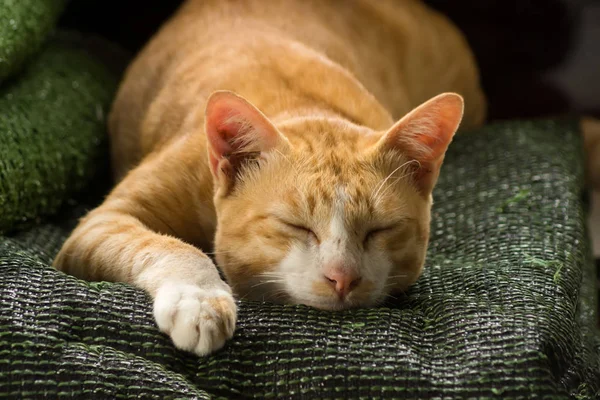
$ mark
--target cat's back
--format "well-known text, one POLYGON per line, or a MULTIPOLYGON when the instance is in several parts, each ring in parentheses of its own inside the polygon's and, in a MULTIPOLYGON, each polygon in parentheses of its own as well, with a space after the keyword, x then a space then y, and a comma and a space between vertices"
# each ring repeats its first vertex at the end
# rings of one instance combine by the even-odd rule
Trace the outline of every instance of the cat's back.
MULTIPOLYGON (((189 132, 190 128, 202 130, 200 118, 207 98, 213 90, 224 89, 233 90, 252 100, 257 105, 268 103, 275 92, 270 86, 276 82, 270 75, 270 63, 281 64, 286 55, 281 49, 285 43, 298 42, 345 68, 364 85, 396 119, 430 97, 459 82, 464 82, 463 91, 478 94, 479 88, 475 63, 462 36, 445 18, 432 11, 417 0, 269 0, 188 0, 151 40, 128 69, 114 104, 109 121, 113 160, 116 169, 124 171, 150 152, 189 132)), ((297 66, 292 63, 288 68, 292 70, 297 66)), ((299 70, 298 74, 311 73, 299 70)))

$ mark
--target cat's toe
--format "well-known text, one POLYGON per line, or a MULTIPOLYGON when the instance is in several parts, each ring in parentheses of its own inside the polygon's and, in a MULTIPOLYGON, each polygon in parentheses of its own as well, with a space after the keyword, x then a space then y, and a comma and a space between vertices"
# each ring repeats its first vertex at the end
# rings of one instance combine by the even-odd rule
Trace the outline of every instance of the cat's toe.
POLYGON ((170 336, 177 347, 184 350, 191 351, 199 355, 205 355, 217 350, 223 346, 227 339, 232 338, 235 328, 237 313, 236 306, 232 295, 225 290, 218 288, 202 288, 194 285, 182 284, 172 284, 161 287, 157 293, 154 305, 154 314, 159 328, 170 336))

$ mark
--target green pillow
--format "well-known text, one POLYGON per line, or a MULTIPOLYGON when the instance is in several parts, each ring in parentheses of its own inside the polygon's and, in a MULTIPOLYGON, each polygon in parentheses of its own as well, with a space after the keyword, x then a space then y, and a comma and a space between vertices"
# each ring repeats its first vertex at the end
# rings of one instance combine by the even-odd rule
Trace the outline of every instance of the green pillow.
POLYGON ((81 46, 77 40, 69 40, 66 36, 52 39, 17 77, 4 82, 0 87, 0 234, 34 222, 40 217, 55 213, 74 194, 88 184, 92 176, 107 165, 105 121, 109 106, 117 86, 118 77, 81 46))
POLYGON ((49 33, 54 27, 68 0, 0 0, 0 82, 17 71, 29 57, 37 52, 49 33))

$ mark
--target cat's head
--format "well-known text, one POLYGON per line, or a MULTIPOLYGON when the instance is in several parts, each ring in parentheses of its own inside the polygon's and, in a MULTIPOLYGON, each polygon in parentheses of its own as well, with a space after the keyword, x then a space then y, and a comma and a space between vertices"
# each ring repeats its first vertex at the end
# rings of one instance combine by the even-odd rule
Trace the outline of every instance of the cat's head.
POLYGON ((429 235, 431 196, 447 148, 462 118, 463 100, 459 95, 448 93, 437 96, 414 110, 386 131, 379 132, 335 118, 297 118, 274 124, 246 100, 230 92, 217 92, 210 97, 206 110, 205 127, 209 146, 209 160, 215 183, 215 204, 218 221, 215 243, 216 259, 237 295, 251 299, 298 303, 325 309, 341 309, 378 303, 391 292, 405 289, 417 280, 422 271, 429 235))

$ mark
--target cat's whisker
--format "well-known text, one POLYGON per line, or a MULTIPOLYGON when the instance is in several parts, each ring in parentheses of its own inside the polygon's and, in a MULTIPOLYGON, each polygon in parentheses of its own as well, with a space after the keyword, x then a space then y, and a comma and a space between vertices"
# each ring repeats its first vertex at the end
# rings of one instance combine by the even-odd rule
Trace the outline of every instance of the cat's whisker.
POLYGON ((379 200, 385 196, 397 183, 397 182, 406 177, 414 174, 414 171, 413 171, 400 176, 396 178, 392 181, 387 184, 383 190, 378 195, 375 199, 375 203, 379 202, 379 200))
POLYGON ((240 299, 243 300, 250 300, 255 299, 255 296, 252 295, 256 292, 257 288, 251 288, 251 290, 250 290, 243 295, 240 299))
POLYGON ((286 155, 278 149, 273 150, 283 157, 283 159, 287 161, 289 165, 295 168, 293 164, 287 155, 286 155))
POLYGON ((263 285, 274 283, 282 283, 285 281, 281 280, 269 280, 261 282, 260 282, 250 287, 254 288, 263 285))
POLYGON ((414 162, 419 162, 415 160, 411 160, 404 163, 395 169, 384 179, 382 181, 371 195, 370 197, 371 201, 376 202, 376 200, 378 200, 379 193, 386 183, 397 171, 414 162))
POLYGON ((260 273, 259 277, 270 278, 268 277, 280 278, 281 276, 281 274, 277 272, 263 272, 261 273, 260 273))
POLYGON ((386 294, 385 298, 387 299, 389 298, 393 300, 399 300, 399 298, 392 295, 388 293, 389 294, 386 294))
POLYGON ((370 198, 371 200, 376 199, 380 191, 385 184, 397 171, 403 167, 404 167, 404 163, 403 165, 401 165, 395 169, 387 176, 383 179, 371 195, 370 198))
POLYGON ((388 276, 387 280, 391 279, 400 278, 404 278, 408 277, 408 274, 400 274, 398 275, 388 276))
POLYGON ((405 278, 409 276, 406 274, 399 274, 397 275, 389 276, 386 280, 387 283, 382 287, 384 289, 395 286, 398 282, 390 282, 388 281, 400 278, 405 278))
MULTIPOLYGON (((413 171, 411 171, 394 179, 390 184, 386 186, 386 190, 385 193, 396 184, 397 184, 397 182, 404 178, 412 175, 416 172, 413 171)), ((380 194, 380 196, 383 196, 383 194, 380 194)))
POLYGON ((262 294, 262 301, 267 301, 267 299, 271 299, 273 300, 279 298, 277 297, 282 297, 288 293, 284 290, 280 289, 276 289, 276 290, 269 291, 262 294))
MULTIPOLYGON (((272 277, 283 278, 283 276, 280 272, 274 271, 265 271, 259 274, 262 277, 272 277)), ((273 264, 268 267, 272 267, 276 265, 277 264, 273 264)))
MULTIPOLYGON (((244 299, 248 298, 257 291, 261 289, 261 286, 264 286, 268 284, 282 284, 285 282, 284 278, 280 273, 276 272, 271 272, 267 271, 260 274, 259 277, 264 278, 268 278, 265 280, 257 283, 250 287, 250 290, 241 298, 244 299)), ((277 290, 281 290, 285 292, 285 289, 274 289, 277 290)), ((267 268, 272 267, 272 266, 267 266, 267 268)))

